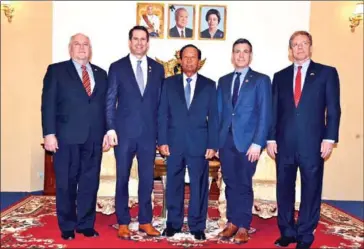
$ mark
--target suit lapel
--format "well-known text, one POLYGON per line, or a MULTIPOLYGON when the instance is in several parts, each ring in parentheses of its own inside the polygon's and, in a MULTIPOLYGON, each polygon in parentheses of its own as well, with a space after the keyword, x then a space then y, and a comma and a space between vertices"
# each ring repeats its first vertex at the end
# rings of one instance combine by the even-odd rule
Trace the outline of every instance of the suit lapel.
POLYGON ((87 94, 79 75, 73 62, 72 59, 70 59, 67 66, 67 69, 72 79, 75 79, 73 80, 77 81, 77 87, 80 89, 84 96, 88 98, 89 96, 87 94))
POLYGON ((146 94, 152 86, 151 87, 151 82, 153 82, 152 78, 153 74, 153 69, 151 65, 152 63, 151 64, 151 60, 148 56, 147 58, 147 79, 144 92, 143 96, 147 95, 146 94))
POLYGON ((240 88, 237 102, 234 109, 236 109, 239 104, 242 100, 243 97, 241 96, 244 94, 242 94, 245 89, 252 86, 252 84, 256 84, 255 83, 254 71, 249 68, 249 69, 243 80, 242 84, 240 88))
POLYGON ((188 111, 185 95, 184 91, 184 87, 183 76, 182 74, 179 74, 177 79, 178 83, 179 84, 176 84, 177 89, 176 90, 180 98, 181 102, 183 105, 185 110, 188 111))
POLYGON ((201 78, 199 74, 197 74, 197 76, 195 88, 193 96, 193 100, 192 98, 189 110, 193 107, 196 102, 198 97, 202 91, 205 86, 201 80, 201 78))
POLYGON ((131 75, 131 82, 132 88, 133 86, 135 90, 139 93, 140 97, 142 97, 138 84, 136 79, 136 75, 134 73, 131 63, 130 58, 130 54, 129 54, 126 61, 126 75, 131 75))
POLYGON ((92 97, 96 96, 98 88, 99 88, 99 83, 101 82, 100 75, 97 68, 93 65, 90 63, 92 69, 95 85, 93 90, 91 96, 92 97))
POLYGON ((288 88, 287 91, 288 95, 289 93, 290 104, 295 107, 294 94, 294 89, 293 85, 294 77, 294 64, 292 64, 288 69, 286 79, 287 77, 287 80, 288 84, 286 84, 288 88))
POLYGON ((315 68, 316 63, 314 63, 311 59, 311 61, 307 70, 304 83, 303 86, 301 97, 300 103, 301 101, 303 96, 308 94, 305 94, 308 90, 316 78, 317 73, 316 70, 316 66, 315 68))
POLYGON ((229 102, 229 106, 232 110, 232 96, 231 92, 232 86, 232 82, 234 74, 235 73, 231 73, 231 74, 227 76, 227 83, 226 83, 222 85, 226 88, 224 88, 224 98, 227 102, 228 104, 229 102))

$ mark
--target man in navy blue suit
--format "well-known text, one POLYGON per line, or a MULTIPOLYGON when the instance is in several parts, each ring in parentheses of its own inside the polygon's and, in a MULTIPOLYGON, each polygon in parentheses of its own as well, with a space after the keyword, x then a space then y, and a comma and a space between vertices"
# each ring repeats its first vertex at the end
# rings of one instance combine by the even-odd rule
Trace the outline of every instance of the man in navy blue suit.
POLYGON ((335 68, 317 63, 311 60, 312 37, 307 31, 297 31, 290 37, 289 46, 294 60, 293 64, 275 74, 273 81, 273 120, 267 148, 268 154, 276 160, 277 180, 278 225, 282 236, 274 243, 278 246, 287 246, 291 243, 297 242, 297 248, 303 249, 310 247, 314 239, 313 233, 319 221, 320 213, 324 160, 331 154, 334 143, 338 142, 339 123, 341 114, 339 80, 338 74, 335 68), (294 219, 295 187, 297 168, 299 168, 301 176, 301 202, 297 224, 294 219))
POLYGON ((53 153, 56 182, 56 206, 58 222, 62 239, 69 240, 75 238, 74 230, 88 237, 99 236, 98 232, 94 230, 97 192, 99 187, 99 178, 103 147, 106 151, 109 147, 105 133, 105 98, 107 86, 107 75, 105 71, 89 62, 91 55, 91 44, 89 38, 82 34, 77 34, 71 37, 69 46, 70 60, 50 65, 47 70, 44 80, 41 108, 42 112, 42 123, 45 149, 53 153))
POLYGON ((249 67, 252 57, 252 45, 247 39, 239 39, 233 43, 232 52, 232 60, 235 70, 219 79, 218 88, 218 102, 220 122, 219 129, 219 155, 221 163, 222 176, 226 185, 227 215, 228 223, 219 236, 226 238, 230 238, 234 235, 234 241, 238 243, 245 243, 249 240, 248 232, 252 219, 253 193, 252 180, 261 151, 265 147, 271 118, 271 82, 269 76, 254 71, 249 67))
POLYGON ((137 156, 139 182, 138 191, 139 211, 138 215, 139 225, 139 230, 143 231, 150 236, 159 236, 160 232, 155 229, 151 224, 153 215, 152 210, 151 196, 153 188, 154 178, 154 165, 156 149, 157 131, 157 114, 161 91, 161 87, 164 79, 164 70, 161 64, 146 56, 149 45, 149 34, 146 28, 142 26, 135 26, 129 32, 129 44, 130 54, 111 64, 108 77, 108 87, 106 101, 107 132, 111 146, 115 146, 114 149, 116 160, 116 173, 117 177, 115 203, 116 213, 119 226, 118 236, 125 239, 129 239, 131 235, 128 226, 131 220, 128 205, 129 196, 128 193, 128 185, 132 161, 135 155, 137 156))
POLYGON ((216 85, 214 81, 197 73, 201 57, 201 51, 193 45, 189 44, 180 49, 181 64, 183 73, 167 78, 164 82, 158 116, 158 142, 161 154, 167 156, 167 176, 166 199, 168 215, 165 229, 163 235, 169 237, 181 231, 184 217, 184 182, 185 170, 187 165, 190 178, 190 199, 188 211, 188 225, 191 233, 198 240, 206 240, 205 233, 208 203, 208 183, 209 167, 207 159, 211 159, 215 154, 218 144, 217 140, 218 122, 216 91, 216 85))

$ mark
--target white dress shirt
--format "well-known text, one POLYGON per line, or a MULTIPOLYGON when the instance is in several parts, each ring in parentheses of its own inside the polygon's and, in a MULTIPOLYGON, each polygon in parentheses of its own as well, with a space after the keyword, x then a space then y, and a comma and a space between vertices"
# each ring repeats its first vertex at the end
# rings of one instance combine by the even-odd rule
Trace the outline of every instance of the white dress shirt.
POLYGON ((184 90, 187 85, 187 78, 191 78, 193 80, 190 83, 191 88, 190 103, 188 104, 191 104, 194 96, 194 93, 196 85, 197 77, 197 73, 196 73, 190 77, 189 77, 183 73, 183 80, 184 90))
POLYGON ((145 54, 141 59, 139 59, 134 55, 130 53, 129 56, 133 71, 136 77, 137 67, 138 60, 141 60, 141 67, 143 72, 144 88, 145 90, 147 83, 148 71, 148 67, 147 58, 145 54))
POLYGON ((186 37, 186 33, 185 28, 182 28, 182 29, 177 26, 176 26, 179 33, 179 36, 182 37, 182 30, 183 32, 184 37, 186 37))

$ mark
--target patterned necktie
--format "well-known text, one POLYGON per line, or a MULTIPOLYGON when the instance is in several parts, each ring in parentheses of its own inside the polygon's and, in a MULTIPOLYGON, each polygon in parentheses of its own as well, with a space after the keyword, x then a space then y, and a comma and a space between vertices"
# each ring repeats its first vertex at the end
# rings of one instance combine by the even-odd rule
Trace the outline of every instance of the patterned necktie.
POLYGON ((184 32, 185 31, 181 30, 181 37, 184 38, 185 36, 184 37, 184 32))
POLYGON ((190 83, 192 80, 191 78, 187 78, 186 81, 187 82, 186 86, 184 90, 185 91, 185 95, 187 107, 189 110, 191 99, 191 87, 190 83))
POLYGON ((235 105, 237 101, 239 93, 240 83, 240 77, 242 73, 240 72, 236 72, 235 75, 236 73, 236 78, 235 78, 233 91, 232 102, 233 107, 235 107, 235 105))
POLYGON ((302 66, 298 66, 298 69, 295 80, 294 99, 296 107, 297 107, 301 96, 301 72, 302 66))
POLYGON ((83 65, 81 66, 82 70, 82 82, 86 91, 89 97, 91 94, 91 87, 89 75, 86 69, 86 66, 83 65))
POLYGON ((137 61, 136 77, 139 88, 142 96, 143 96, 144 90, 144 82, 143 71, 141 65, 142 61, 140 60, 137 61))

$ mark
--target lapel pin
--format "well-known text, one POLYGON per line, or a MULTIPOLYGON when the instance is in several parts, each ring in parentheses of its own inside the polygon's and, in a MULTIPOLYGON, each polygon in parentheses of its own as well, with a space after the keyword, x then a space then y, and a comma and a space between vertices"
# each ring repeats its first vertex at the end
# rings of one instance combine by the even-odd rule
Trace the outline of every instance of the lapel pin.
POLYGON ((94 71, 97 71, 97 68, 94 68, 94 71))
POLYGON ((311 71, 310 76, 314 76, 315 75, 313 71, 312 73, 311 71))
POLYGON ((149 72, 153 71, 152 70, 151 66, 149 66, 149 72))
POLYGON ((248 78, 246 81, 245 79, 245 82, 249 82, 248 78))

